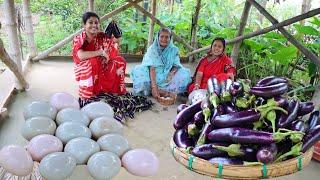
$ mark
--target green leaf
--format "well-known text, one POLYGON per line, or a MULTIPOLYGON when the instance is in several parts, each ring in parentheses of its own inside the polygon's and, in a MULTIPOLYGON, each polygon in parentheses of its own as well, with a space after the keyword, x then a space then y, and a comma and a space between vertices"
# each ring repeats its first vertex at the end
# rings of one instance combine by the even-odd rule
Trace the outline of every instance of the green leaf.
POLYGON ((256 41, 247 39, 248 40, 244 40, 244 43, 249 46, 254 50, 258 51, 264 48, 265 46, 262 44, 256 41))
POLYGON ((293 25, 299 33, 300 33, 308 35, 313 35, 317 36, 320 35, 320 32, 316 29, 311 26, 302 26, 298 24, 294 24, 296 25, 293 25))
POLYGON ((291 46, 282 48, 274 54, 271 54, 270 57, 271 58, 275 61, 279 62, 279 63, 284 65, 288 65, 292 59, 296 57, 297 53, 297 49, 292 44, 291 46))
POLYGON ((313 17, 313 21, 311 21, 311 23, 316 25, 319 26, 320 26, 320 19, 316 17, 313 17))
POLYGON ((309 77, 311 77, 315 75, 316 75, 317 71, 317 67, 314 63, 310 61, 308 64, 308 69, 309 77))
POLYGON ((283 35, 275 32, 270 32, 264 35, 265 38, 276 39, 285 39, 283 35))

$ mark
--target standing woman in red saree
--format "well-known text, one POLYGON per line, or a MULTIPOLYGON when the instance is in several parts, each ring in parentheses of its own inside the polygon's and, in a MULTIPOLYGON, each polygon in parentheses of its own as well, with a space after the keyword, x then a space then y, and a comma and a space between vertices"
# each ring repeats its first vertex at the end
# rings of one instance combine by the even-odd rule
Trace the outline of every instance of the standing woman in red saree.
POLYGON ((100 21, 98 15, 92 12, 85 12, 82 17, 84 31, 73 39, 73 45, 72 54, 75 65, 74 67, 76 79, 79 84, 79 95, 81 99, 88 99, 101 93, 125 94, 126 90, 124 82, 126 65, 125 59, 118 55, 118 50, 117 45, 115 42, 116 38, 108 38, 104 33, 99 30, 100 21))
POLYGON ((212 42, 211 47, 207 55, 199 61, 199 63, 196 69, 194 78, 193 82, 189 85, 188 90, 189 94, 190 93, 194 90, 201 89, 206 89, 207 87, 207 80, 213 76, 216 76, 219 82, 223 81, 229 78, 233 80, 236 72, 236 70, 231 59, 225 54, 225 48, 226 44, 224 39, 220 37, 216 37, 212 42))

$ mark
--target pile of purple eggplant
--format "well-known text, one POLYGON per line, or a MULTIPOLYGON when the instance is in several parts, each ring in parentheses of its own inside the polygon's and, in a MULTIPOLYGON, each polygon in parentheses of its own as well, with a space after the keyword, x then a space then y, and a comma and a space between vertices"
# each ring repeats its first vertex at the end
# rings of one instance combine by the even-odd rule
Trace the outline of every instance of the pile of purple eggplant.
POLYGON ((92 103, 90 102, 102 101, 107 103, 113 108, 114 114, 114 118, 120 122, 123 123, 128 118, 129 118, 133 119, 135 115, 135 112, 139 112, 147 110, 151 108, 153 104, 151 100, 150 100, 146 97, 140 96, 136 96, 130 93, 127 93, 123 95, 117 95, 103 93, 97 96, 96 96, 89 99, 79 99, 79 103, 81 108, 87 104, 92 103))
POLYGON ((228 165, 240 165, 268 164, 283 161, 300 155, 305 152, 317 142, 320 140, 320 127, 319 110, 315 110, 313 102, 301 102, 295 98, 290 98, 285 96, 288 89, 288 79, 280 77, 270 76, 260 80, 255 86, 251 87, 243 82, 237 81, 233 82, 229 79, 220 83, 215 77, 209 78, 207 89, 208 93, 206 98, 200 101, 190 105, 184 104, 180 104, 177 109, 177 115, 173 125, 176 130, 173 136, 173 140, 178 147, 183 148, 189 153, 197 157, 207 160, 212 163, 220 163, 228 165))

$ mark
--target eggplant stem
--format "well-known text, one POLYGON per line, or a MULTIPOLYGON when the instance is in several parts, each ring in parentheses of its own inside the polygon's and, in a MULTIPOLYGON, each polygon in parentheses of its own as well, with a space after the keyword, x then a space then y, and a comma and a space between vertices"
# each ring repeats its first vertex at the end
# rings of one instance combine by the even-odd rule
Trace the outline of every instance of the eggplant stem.
POLYGON ((232 144, 228 146, 224 146, 212 145, 212 147, 218 150, 227 152, 229 156, 243 156, 244 154, 244 152, 240 150, 241 145, 239 144, 232 144))
POLYGON ((298 156, 302 153, 300 152, 302 148, 302 142, 301 142, 297 144, 292 147, 290 151, 284 154, 283 154, 277 158, 274 162, 279 162, 286 157, 293 155, 294 156, 298 156))

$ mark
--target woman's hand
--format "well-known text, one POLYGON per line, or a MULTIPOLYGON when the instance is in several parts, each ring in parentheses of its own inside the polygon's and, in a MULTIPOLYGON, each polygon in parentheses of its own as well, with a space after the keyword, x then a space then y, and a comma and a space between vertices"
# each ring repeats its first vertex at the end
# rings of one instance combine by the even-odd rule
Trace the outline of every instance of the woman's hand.
POLYGON ((193 90, 193 91, 196 90, 200 89, 200 85, 196 83, 195 84, 193 90))
POLYGON ((123 74, 124 74, 124 67, 121 67, 117 69, 116 72, 117 75, 120 76, 123 74))
POLYGON ((151 92, 153 97, 156 98, 160 95, 159 94, 158 87, 155 85, 151 87, 151 92))
POLYGON ((101 47, 99 51, 100 55, 100 56, 104 57, 107 61, 108 63, 109 59, 109 53, 107 52, 101 47))
POLYGON ((172 78, 173 78, 174 74, 170 72, 167 77, 166 81, 169 82, 171 82, 172 78))

